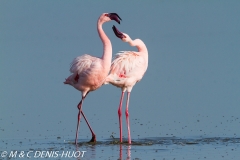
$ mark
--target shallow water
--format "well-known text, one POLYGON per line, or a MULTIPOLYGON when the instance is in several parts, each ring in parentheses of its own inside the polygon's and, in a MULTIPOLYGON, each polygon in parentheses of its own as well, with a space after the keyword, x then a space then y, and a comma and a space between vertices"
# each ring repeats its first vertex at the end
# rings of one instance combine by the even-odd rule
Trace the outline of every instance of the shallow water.
MULTIPOLYGON (((211 160, 232 159, 240 160, 239 144, 240 130, 240 92, 239 51, 240 31, 239 11, 240 1, 186 1, 182 2, 172 1, 159 1, 155 3, 150 3, 146 1, 138 1, 137 7, 135 2, 121 1, 94 1, 75 1, 57 2, 49 1, 0 1, 0 24, 2 41, 0 51, 1 62, 0 123, 0 159, 43 159, 49 157, 48 159, 98 159, 165 160, 183 160, 207 159, 211 160), (64 79, 69 75, 69 64, 73 58, 87 53, 99 57, 102 52, 102 45, 96 32, 96 22, 100 13, 105 12, 117 12, 123 20, 119 27, 133 38, 141 38, 147 45, 149 52, 149 67, 143 79, 137 83, 131 93, 129 109, 133 145, 119 144, 117 139, 109 138, 110 134, 119 136, 118 108, 121 91, 111 85, 106 85, 88 95, 84 102, 83 109, 92 127, 96 132, 98 140, 97 144, 89 144, 89 130, 85 122, 81 123, 79 131, 79 144, 78 148, 73 144, 76 130, 76 124, 78 111, 77 106, 81 97, 81 93, 69 86, 63 84, 64 79)), ((104 30, 112 43, 113 54, 123 50, 136 50, 134 48, 116 38, 111 29, 115 22, 104 23, 104 30)), ((123 136, 127 136, 127 129, 125 119, 123 117, 123 136)), ((125 110, 125 100, 124 98, 123 114, 125 110)))
POLYGON ((122 144, 115 138, 104 139, 98 140, 96 144, 90 143, 89 144, 87 139, 79 139, 78 148, 74 144, 74 140, 58 137, 54 138, 36 139, 5 139, 1 140, 0 151, 0 159, 42 159, 46 158, 51 159, 90 159, 120 159, 125 160, 158 159, 166 160, 191 159, 240 159, 240 138, 232 137, 199 137, 189 138, 167 137, 149 137, 141 139, 133 139, 132 145, 128 145, 125 138, 122 144))

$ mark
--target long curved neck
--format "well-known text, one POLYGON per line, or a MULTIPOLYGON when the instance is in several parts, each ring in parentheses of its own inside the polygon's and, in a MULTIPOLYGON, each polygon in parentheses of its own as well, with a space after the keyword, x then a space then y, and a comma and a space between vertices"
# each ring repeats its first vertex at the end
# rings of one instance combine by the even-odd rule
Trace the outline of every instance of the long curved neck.
POLYGON ((103 61, 104 68, 105 67, 110 69, 111 62, 112 58, 112 47, 111 42, 105 33, 102 28, 102 26, 104 22, 103 22, 99 19, 97 24, 97 28, 100 39, 101 38, 103 45, 103 54, 101 58, 103 61))
POLYGON ((133 46, 137 47, 138 51, 138 54, 143 57, 144 57, 144 58, 146 61, 146 68, 148 65, 148 51, 146 46, 142 40, 138 39, 133 40, 129 39, 131 40, 128 42, 131 46, 133 46))
POLYGON ((139 39, 134 39, 136 40, 130 40, 129 43, 132 47, 133 46, 137 47, 138 51, 140 52, 144 52, 148 53, 147 47, 146 46, 143 41, 139 39))

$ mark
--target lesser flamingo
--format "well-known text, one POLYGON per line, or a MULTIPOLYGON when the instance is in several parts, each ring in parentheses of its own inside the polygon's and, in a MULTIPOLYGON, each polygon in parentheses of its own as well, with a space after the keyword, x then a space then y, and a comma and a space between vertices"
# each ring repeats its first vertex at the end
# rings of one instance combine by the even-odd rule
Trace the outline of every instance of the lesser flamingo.
POLYGON ((130 126, 129 117, 129 113, 128 111, 130 95, 132 89, 135 84, 141 80, 148 67, 148 51, 146 46, 142 40, 138 39, 133 40, 126 34, 121 32, 114 26, 113 25, 113 30, 116 36, 122 40, 122 41, 127 42, 132 46, 134 46, 137 48, 138 52, 134 51, 123 51, 119 53, 117 53, 115 58, 112 63, 111 67, 110 72, 106 79, 105 84, 109 83, 117 87, 121 88, 122 92, 120 100, 120 102, 118 110, 119 121, 120 135, 120 141, 122 144, 122 103, 124 96, 125 91, 127 91, 127 95, 126 108, 125 112, 128 132, 128 143, 131 144, 130 126))
POLYGON ((113 20, 114 20, 120 24, 120 22, 121 18, 115 13, 103 13, 99 18, 97 22, 97 28, 100 39, 101 38, 103 45, 103 54, 101 58, 94 57, 90 55, 85 54, 81 56, 75 58, 71 64, 70 71, 72 74, 65 80, 64 84, 68 84, 72 86, 78 90, 81 91, 82 95, 81 101, 79 102, 78 107, 79 111, 78 116, 77 127, 76 134, 75 143, 77 146, 78 133, 81 115, 82 114, 92 134, 92 139, 89 141, 94 142, 96 141, 96 136, 86 118, 82 110, 82 104, 88 93, 97 89, 102 86, 109 72, 111 64, 112 54, 112 47, 111 42, 105 33, 102 28, 103 23, 113 20))

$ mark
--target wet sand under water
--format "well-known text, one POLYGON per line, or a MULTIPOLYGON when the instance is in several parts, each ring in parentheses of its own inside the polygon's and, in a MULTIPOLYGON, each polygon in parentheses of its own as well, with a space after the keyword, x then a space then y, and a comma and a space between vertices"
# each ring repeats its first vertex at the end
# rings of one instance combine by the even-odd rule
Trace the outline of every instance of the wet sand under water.
POLYGON ((78 147, 74 144, 74 140, 70 140, 65 138, 57 137, 56 138, 36 139, 6 139, 0 140, 0 159, 46 159, 44 158, 53 159, 79 159, 83 160, 102 159, 118 160, 119 159, 126 160, 124 159, 133 160, 172 160, 185 159, 183 160, 206 159, 212 160, 221 159, 228 159, 226 160, 235 159, 240 159, 240 138, 222 137, 201 138, 203 137, 194 138, 161 137, 152 137, 140 139, 133 139, 132 145, 128 145, 125 138, 123 144, 120 144, 117 138, 104 139, 100 140, 95 143, 88 143, 88 140, 84 139, 79 139, 78 147))

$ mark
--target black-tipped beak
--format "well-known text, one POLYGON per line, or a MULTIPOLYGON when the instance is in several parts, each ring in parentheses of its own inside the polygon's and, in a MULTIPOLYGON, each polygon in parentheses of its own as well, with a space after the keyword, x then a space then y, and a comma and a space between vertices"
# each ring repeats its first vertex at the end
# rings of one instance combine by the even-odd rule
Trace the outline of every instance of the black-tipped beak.
POLYGON ((113 25, 113 27, 112 28, 116 36, 121 39, 124 38, 126 38, 124 34, 121 32, 113 25))
POLYGON ((111 20, 115 20, 116 22, 120 24, 120 20, 122 20, 118 15, 117 13, 109 13, 108 15, 111 20))

